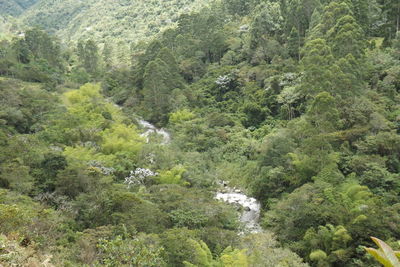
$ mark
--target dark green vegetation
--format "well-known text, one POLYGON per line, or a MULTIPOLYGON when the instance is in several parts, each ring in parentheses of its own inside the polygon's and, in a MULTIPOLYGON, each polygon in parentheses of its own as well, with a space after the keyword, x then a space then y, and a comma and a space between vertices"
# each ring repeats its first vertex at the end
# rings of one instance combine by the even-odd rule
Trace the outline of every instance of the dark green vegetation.
MULTIPOLYGON (((399 2, 395 0, 301 0, 261 1, 223 0, 196 12, 179 16, 176 27, 164 31, 149 43, 135 46, 131 54, 120 54, 109 45, 83 39, 68 48, 50 34, 36 28, 27 29, 24 35, 0 43, 0 265, 34 266, 49 262, 59 266, 305 266, 300 257, 311 266, 380 266, 363 248, 374 246, 369 236, 376 236, 398 250, 400 235, 400 65, 399 2), (234 207, 213 200, 217 180, 224 180, 242 188, 261 202, 263 207, 262 222, 265 232, 239 236, 240 227, 234 207), (163 145, 155 137, 147 144, 137 124, 138 115, 160 127, 168 128, 172 136, 171 144, 163 145), (123 64, 119 59, 132 58, 123 64)), ((55 1, 65 5, 71 1, 55 1)))

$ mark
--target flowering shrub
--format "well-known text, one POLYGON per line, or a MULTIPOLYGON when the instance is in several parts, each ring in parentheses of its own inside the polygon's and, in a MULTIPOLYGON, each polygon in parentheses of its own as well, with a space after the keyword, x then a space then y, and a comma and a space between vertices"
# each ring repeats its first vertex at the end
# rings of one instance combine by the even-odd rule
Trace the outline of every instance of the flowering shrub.
POLYGON ((231 75, 223 75, 218 77, 215 83, 219 86, 226 89, 229 88, 230 85, 232 81, 232 77, 229 76, 231 75))
POLYGON ((112 175, 115 171, 115 169, 111 167, 107 167, 103 166, 101 162, 94 160, 93 160, 88 163, 89 166, 94 168, 102 173, 102 174, 107 175, 112 175))
POLYGON ((153 177, 158 175, 158 173, 154 172, 151 171, 151 170, 143 168, 136 168, 135 170, 130 172, 130 176, 126 177, 124 183, 128 185, 128 189, 129 188, 133 185, 143 185, 145 181, 145 179, 149 177, 153 177))

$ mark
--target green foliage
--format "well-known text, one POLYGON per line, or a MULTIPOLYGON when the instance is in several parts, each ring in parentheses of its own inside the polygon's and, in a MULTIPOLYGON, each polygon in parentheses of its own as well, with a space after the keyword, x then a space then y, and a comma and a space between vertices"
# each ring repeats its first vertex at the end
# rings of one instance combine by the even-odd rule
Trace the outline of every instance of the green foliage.
POLYGON ((102 152, 107 155, 112 154, 116 155, 121 154, 129 154, 134 155, 138 153, 141 147, 143 140, 139 135, 136 128, 132 125, 128 125, 118 123, 114 123, 111 128, 105 130, 102 134, 102 152))
POLYGON ((177 88, 183 88, 184 84, 181 80, 180 75, 172 54, 170 53, 168 49, 162 49, 155 60, 149 62, 146 66, 143 78, 143 107, 146 112, 146 119, 147 119, 153 122, 166 123, 168 114, 171 110, 170 104, 172 100, 171 95, 172 91, 177 88))
POLYGON ((39 89, 37 85, 22 82, 10 79, 0 80, 0 94, 1 98, 0 103, 0 116, 1 124, 13 131, 16 131, 20 133, 31 133, 37 131, 46 124, 50 115, 58 110, 57 104, 59 101, 55 96, 43 90, 39 89))
POLYGON ((310 118, 310 123, 314 126, 321 132, 326 132, 333 131, 339 127, 339 113, 334 102, 335 100, 333 96, 326 92, 322 92, 317 95, 313 101, 310 108, 308 114, 310 118))
MULTIPOLYGON (((63 231, 68 229, 69 219, 61 212, 47 208, 32 200, 30 197, 21 195, 8 190, 0 189, 0 216, 1 234, 8 236, 12 240, 17 237, 20 238, 20 243, 23 248, 16 246, 14 248, 22 253, 33 251, 29 253, 38 255, 42 253, 36 251, 46 250, 50 252, 58 240, 63 235, 63 231), (52 238, 46 241, 46 236, 52 238)), ((0 250, 0 255, 8 252, 0 250)), ((13 257, 13 251, 8 255, 13 257)))
POLYGON ((309 257, 311 261, 316 261, 319 265, 328 264, 334 262, 343 262, 347 261, 349 257, 349 253, 348 244, 352 239, 348 232, 344 227, 340 225, 336 227, 329 224, 325 226, 319 226, 316 232, 312 227, 307 231, 304 237, 304 240, 309 247, 311 251, 309 257))
POLYGON ((34 5, 32 0, 0 1, 0 13, 17 14, 22 16, 0 18, 0 76, 0 97, 0 187, 0 265, 133 266, 308 266, 298 255, 312 266, 374 266, 373 259, 362 254, 363 246, 371 246, 370 235, 376 235, 390 242, 399 236, 400 113, 399 102, 400 82, 398 28, 398 1, 324 0, 246 1, 238 0, 204 1, 173 0, 169 1, 139 1, 133 5, 130 1, 40 1, 34 5), (238 207, 214 200, 216 192, 221 180, 260 200, 263 232, 239 236, 238 207), (143 131, 135 126, 140 116, 171 134, 170 141, 162 143, 141 137, 143 131), (154 170, 157 174, 132 186, 129 179, 136 170, 154 170), (42 25, 50 34, 36 28, 24 29, 26 21, 31 25, 42 25), (59 42, 52 34, 63 38, 59 42))
POLYGON ((166 214, 162 212, 154 203, 142 199, 137 195, 124 189, 117 185, 110 186, 103 181, 93 190, 86 194, 82 194, 77 197, 75 204, 77 210, 76 221, 84 228, 103 226, 108 224, 125 225, 128 227, 133 227, 142 232, 157 233, 164 231, 166 223, 166 214), (107 187, 107 189, 99 189, 102 187, 107 187))
POLYGON ((1 52, 0 61, 0 74, 18 78, 30 82, 41 82, 46 89, 50 91, 55 89, 56 85, 60 84, 63 79, 63 74, 65 70, 65 60, 62 56, 61 47, 59 41, 55 38, 47 33, 37 28, 32 28, 27 30, 21 37, 14 37, 10 42, 6 41, 2 41, 0 47, 1 52))
POLYGON ((289 266, 304 267, 308 266, 300 257, 293 252, 286 248, 279 247, 278 242, 273 234, 269 232, 263 232, 265 233, 250 234, 241 238, 240 253, 246 252, 247 257, 248 265, 257 267, 266 266, 280 266, 278 267, 289 266))
MULTIPOLYGON (((355 252, 351 247, 355 239, 361 238, 367 241, 367 236, 374 229, 379 229, 378 225, 384 224, 388 226, 389 221, 380 219, 386 216, 391 216, 389 210, 382 209, 381 205, 377 197, 372 195, 367 188, 356 184, 345 184, 341 186, 342 190, 338 192, 330 186, 326 187, 323 183, 318 183, 313 186, 309 185, 305 185, 291 194, 285 199, 273 205, 272 209, 265 218, 267 224, 273 226, 275 230, 281 238, 288 240, 296 240, 304 239, 304 243, 300 242, 293 246, 301 255, 308 254, 310 258, 314 250, 322 250, 327 257, 321 264, 334 264, 338 262, 347 262, 352 258, 355 252), (328 225, 334 223, 339 226, 328 225), (301 222, 301 228, 299 224, 295 222, 301 222), (316 219, 308 220, 312 217, 316 219), (318 230, 314 230, 316 226, 318 230)), ((379 228, 384 231, 379 234, 385 236, 388 234, 385 230, 389 228, 379 228)))
POLYGON ((99 251, 99 258, 98 262, 95 266, 150 266, 166 266, 161 256, 163 249, 152 244, 146 244, 146 240, 140 237, 138 238, 124 238, 121 236, 116 236, 113 240, 100 239, 97 246, 99 251))
POLYGON ((182 109, 170 114, 169 118, 169 122, 171 123, 175 123, 176 124, 182 122, 191 120, 195 118, 195 114, 191 112, 187 109, 182 109))
POLYGON ((179 184, 184 185, 188 183, 183 181, 182 180, 182 176, 186 171, 186 169, 182 166, 174 166, 172 169, 168 170, 161 171, 156 179, 158 183, 165 184, 179 184))
POLYGON ((190 242, 197 244, 191 240, 195 239, 195 232, 191 230, 184 228, 174 228, 176 229, 171 229, 165 232, 161 236, 162 244, 165 249, 166 256, 167 262, 169 266, 185 266, 184 263, 186 261, 190 261, 194 257, 196 257, 196 253, 200 252, 204 252, 199 244, 197 248, 201 251, 196 251, 190 244, 190 242))
POLYGON ((30 245, 26 246, 22 245, 18 240, 22 237, 16 236, 10 238, 4 235, 0 235, 0 264, 7 266, 19 266, 28 265, 35 266, 49 264, 51 259, 52 255, 43 255, 35 249, 34 245, 30 245))
POLYGON ((0 1, 1 10, 1 14, 4 15, 4 14, 9 15, 18 15, 22 13, 37 2, 39 1, 37 0, 21 0, 9 1, 4 0, 0 1))
POLYGON ((114 3, 110 3, 106 1, 87 1, 80 3, 72 0, 62 1, 49 1, 41 1, 27 12, 23 13, 23 21, 30 25, 39 25, 51 31, 56 31, 63 39, 76 40, 85 40, 90 38, 94 38, 96 42, 106 41, 116 43, 115 39, 121 40, 128 43, 140 40, 147 40, 162 30, 172 25, 182 13, 193 9, 195 10, 208 3, 203 1, 188 1, 179 0, 164 2, 150 3, 146 1, 141 1, 135 4, 120 0, 114 3))
POLYGON ((254 46, 258 44, 262 44, 263 40, 265 42, 268 36, 272 36, 279 33, 282 29, 282 24, 283 20, 279 3, 265 2, 254 8, 258 12, 254 14, 253 22, 251 26, 251 39, 254 46))
POLYGON ((192 189, 183 187, 176 185, 158 185, 150 188, 151 195, 150 200, 159 205, 160 209, 165 212, 168 213, 172 224, 177 226, 181 226, 189 228, 208 227, 217 227, 221 229, 234 230, 238 229, 237 214, 233 208, 222 204, 213 199, 208 193, 198 189, 192 189))
POLYGON ((98 48, 96 43, 93 40, 89 40, 84 43, 82 41, 78 42, 77 49, 77 54, 79 59, 82 66, 86 71, 88 73, 94 76, 98 75, 99 67, 99 60, 100 58, 98 48))
POLYGON ((188 248, 193 254, 193 255, 190 260, 190 262, 186 261, 183 262, 185 267, 191 267, 198 266, 207 267, 216 266, 214 260, 213 260, 211 252, 207 246, 203 241, 197 241, 192 239, 188 239, 187 242, 188 248))
POLYGON ((246 251, 244 250, 233 249, 232 247, 227 247, 222 253, 220 257, 220 261, 222 262, 222 265, 228 267, 241 266, 245 267, 249 266, 248 260, 247 258, 246 251))
POLYGON ((321 250, 316 250, 311 253, 310 256, 309 255, 311 261, 318 262, 316 263, 320 266, 323 266, 328 263, 326 262, 327 256, 325 252, 321 250))

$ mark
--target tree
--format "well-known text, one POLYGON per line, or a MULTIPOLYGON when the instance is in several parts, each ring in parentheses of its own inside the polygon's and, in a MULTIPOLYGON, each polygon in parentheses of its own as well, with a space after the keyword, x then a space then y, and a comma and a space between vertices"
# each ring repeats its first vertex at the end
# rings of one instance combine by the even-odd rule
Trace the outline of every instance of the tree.
POLYGON ((308 112, 309 120, 312 125, 317 128, 319 132, 329 132, 333 131, 337 129, 339 125, 339 113, 336 107, 335 100, 333 96, 326 92, 320 92, 315 98, 311 104, 311 106, 308 112))
POLYGON ((157 58, 161 60, 166 63, 168 67, 168 71, 172 77, 170 77, 171 81, 175 84, 171 84, 172 87, 177 88, 182 88, 183 84, 183 80, 181 75, 180 74, 180 70, 175 58, 172 52, 169 48, 162 48, 159 52, 157 56, 157 58))
POLYGON ((220 257, 220 261, 224 267, 230 267, 241 266, 246 267, 250 266, 247 254, 246 255, 246 250, 243 250, 235 249, 231 247, 227 247, 222 253, 220 257))
POLYGON ((327 36, 328 43, 331 43, 333 55, 337 58, 342 58, 350 54, 355 58, 361 58, 364 54, 365 45, 364 36, 361 27, 357 23, 355 19, 350 15, 346 15, 338 19, 334 27, 331 28, 328 33, 327 36))
POLYGON ((305 267, 310 266, 306 263, 304 263, 302 259, 298 255, 287 248, 280 247, 278 242, 275 237, 272 233, 268 231, 263 231, 265 232, 255 234, 251 234, 245 235, 241 238, 239 247, 241 252, 246 254, 247 256, 248 265, 253 267, 276 266, 282 266, 305 267))
POLYGON ((302 45, 302 39, 299 33, 296 28, 293 27, 288 37, 287 44, 287 48, 290 56, 291 56, 296 59, 300 60, 300 49, 302 45))
POLYGON ((12 46, 14 51, 15 51, 16 57, 18 61, 19 62, 23 64, 29 64, 32 59, 32 55, 30 50, 26 42, 22 39, 14 39, 13 44, 12 46))
POLYGON ((144 54, 141 55, 138 60, 139 65, 138 67, 143 70, 151 61, 155 60, 159 53, 162 48, 162 47, 161 43, 157 40, 155 40, 151 42, 147 47, 144 54))
POLYGON ((333 69, 334 59, 330 48, 325 40, 320 38, 313 40, 307 42, 303 49, 303 57, 301 63, 302 68, 304 71, 304 75, 302 79, 302 84, 301 89, 305 95, 309 96, 311 95, 315 95, 323 91, 332 92, 335 85, 333 84, 334 76, 335 75, 333 69))
POLYGON ((317 261, 320 265, 323 263, 327 264, 335 262, 345 262, 349 260, 350 254, 349 248, 349 243, 352 239, 345 227, 341 225, 337 226, 329 224, 325 226, 320 226, 316 229, 312 228, 308 229, 303 238, 306 245, 305 246, 309 247, 310 252, 309 256, 311 261, 317 261))
POLYGON ((193 254, 192 255, 188 260, 183 262, 185 266, 186 267, 209 267, 218 266, 215 264, 217 264, 213 259, 211 252, 206 244, 202 241, 201 240, 197 241, 193 239, 189 239, 186 241, 189 249, 193 254))
POLYGON ((81 42, 83 41, 78 42, 77 49, 77 54, 82 65, 88 73, 94 76, 98 75, 99 67, 99 59, 100 59, 98 46, 97 45, 93 40, 88 40, 85 42, 81 42))
POLYGON ((113 60, 113 48, 112 44, 107 42, 107 43, 104 44, 104 47, 102 52, 102 56, 105 66, 106 70, 110 70, 114 63, 113 60))
POLYGON ((159 59, 154 60, 156 61, 151 61, 146 67, 144 76, 143 97, 144 95, 143 104, 144 108, 147 114, 146 118, 153 122, 165 122, 167 118, 167 114, 170 112, 169 103, 170 98, 169 97, 171 92, 173 88, 169 86, 172 82, 167 79, 171 78, 168 69, 168 65, 163 61, 159 59))
POLYGON ((311 24, 311 20, 313 13, 320 9, 321 5, 319 0, 281 0, 281 5, 282 13, 285 18, 285 31, 287 35, 294 28, 298 33, 300 37, 304 37, 311 24))
POLYGON ((45 32, 37 28, 33 28, 26 31, 24 39, 31 52, 36 59, 44 59, 52 66, 60 69, 63 67, 62 62, 60 45, 58 41, 45 32))
POLYGON ((383 16, 382 16, 385 20, 381 30, 385 38, 386 43, 390 43, 390 41, 396 37, 396 33, 400 31, 400 5, 399 1, 395 0, 380 0, 379 2, 381 3, 383 16))
POLYGON ((223 3, 224 9, 225 7, 229 14, 236 15, 244 16, 245 15, 249 12, 252 2, 254 2, 255 1, 243 0, 224 0, 223 3))
POLYGON ((178 72, 178 68, 172 55, 168 49, 164 49, 160 51, 159 57, 149 63, 145 69, 143 87, 143 106, 146 113, 146 118, 153 122, 157 122, 163 124, 167 122, 169 112, 171 111, 171 95, 174 89, 184 87, 183 80, 178 72), (170 64, 168 64, 161 59, 169 60, 170 64))
POLYGON ((134 237, 130 238, 119 235, 110 240, 104 239, 100 239, 97 246, 100 260, 96 261, 103 266, 111 267, 116 266, 137 266, 160 267, 165 266, 165 263, 162 257, 163 248, 150 244, 146 244, 146 238, 140 237, 134 237))
POLYGON ((260 45, 263 46, 263 44, 267 39, 272 37, 276 34, 280 33, 282 29, 282 25, 283 19, 281 13, 280 6, 278 2, 266 2, 259 5, 254 9, 255 11, 253 21, 250 27, 251 45, 253 49, 260 45))

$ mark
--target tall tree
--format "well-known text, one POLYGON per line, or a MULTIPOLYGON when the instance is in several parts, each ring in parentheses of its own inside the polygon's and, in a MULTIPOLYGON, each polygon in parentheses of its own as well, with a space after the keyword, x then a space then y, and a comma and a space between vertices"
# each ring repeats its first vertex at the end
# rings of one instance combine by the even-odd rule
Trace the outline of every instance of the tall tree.
POLYGON ((82 65, 88 73, 94 76, 98 75, 99 67, 99 59, 100 59, 98 46, 97 45, 93 40, 88 40, 84 43, 85 42, 78 42, 77 49, 77 54, 82 65))
POLYGON ((103 49, 102 54, 103 61, 107 70, 111 68, 113 65, 113 47, 111 43, 107 42, 106 42, 103 49))
POLYGON ((172 91, 175 87, 176 84, 174 79, 175 77, 170 73, 168 64, 159 58, 157 58, 149 63, 146 67, 144 75, 143 90, 143 106, 145 113, 145 118, 153 122, 162 124, 166 122, 168 118, 168 114, 171 110, 170 105, 170 99, 172 91))

